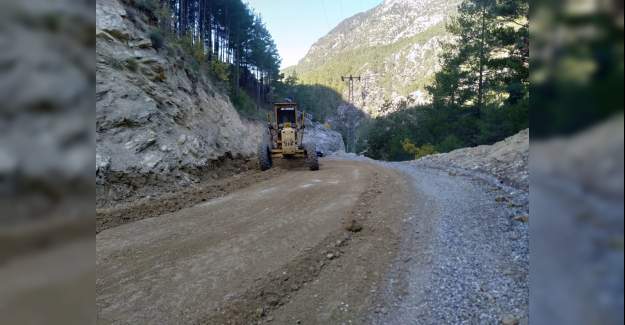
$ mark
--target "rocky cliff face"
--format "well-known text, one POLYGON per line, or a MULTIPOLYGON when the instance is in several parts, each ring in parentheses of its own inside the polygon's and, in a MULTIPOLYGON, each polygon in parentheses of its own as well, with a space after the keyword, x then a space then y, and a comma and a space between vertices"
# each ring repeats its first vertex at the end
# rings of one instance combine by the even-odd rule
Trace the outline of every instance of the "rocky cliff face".
POLYGON ((226 90, 212 82, 210 78, 194 69, 181 51, 171 47, 155 50, 150 35, 154 28, 140 12, 116 0, 99 0, 96 4, 97 25, 96 64, 97 73, 96 96, 96 183, 99 197, 114 201, 129 195, 137 188, 147 185, 172 182, 184 186, 196 182, 208 173, 227 164, 234 173, 254 166, 249 160, 254 156, 263 131, 263 123, 242 119, 231 103, 226 90))
POLYGON ((445 24, 448 17, 456 11, 459 0, 386 0, 377 7, 344 20, 328 34, 317 41, 298 65, 285 69, 287 74, 295 71, 300 79, 305 83, 319 83, 333 88, 341 92, 347 99, 347 89, 339 76, 352 74, 362 76, 362 81, 355 83, 355 105, 374 116, 382 115, 397 109, 402 105, 428 102, 429 99, 424 89, 439 66, 438 57, 440 50, 439 42, 446 38, 445 24))
MULTIPOLYGON (((96 69, 97 73, 96 94, 96 185, 102 185, 108 182, 125 181, 145 175, 166 174, 174 175, 178 183, 187 183, 193 180, 187 173, 215 166, 215 162, 231 158, 248 158, 254 155, 261 130, 260 124, 245 121, 240 118, 224 91, 216 87, 206 76, 191 69, 184 56, 174 49, 154 50, 149 34, 152 27, 146 24, 137 12, 116 0, 96 2, 97 27, 96 32, 96 69)), ((132 188, 138 184, 127 184, 132 188)))

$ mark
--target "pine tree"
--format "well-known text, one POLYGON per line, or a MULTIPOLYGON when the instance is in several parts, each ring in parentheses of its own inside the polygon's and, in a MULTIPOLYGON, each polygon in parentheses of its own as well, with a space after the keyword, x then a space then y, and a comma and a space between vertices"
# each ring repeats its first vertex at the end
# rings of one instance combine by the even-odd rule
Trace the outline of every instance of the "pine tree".
POLYGON ((271 82, 278 79, 280 62, 280 58, 275 44, 260 17, 252 12, 248 6, 240 0, 153 0, 162 7, 158 10, 159 26, 164 33, 177 35, 186 46, 194 52, 202 51, 203 55, 192 54, 196 58, 205 58, 211 66, 216 67, 223 78, 222 64, 230 65, 232 87, 233 93, 237 96, 241 86, 252 88, 260 94, 256 97, 268 98, 268 93, 271 89, 271 82))
POLYGON ((496 105, 504 102, 514 104, 527 95, 529 69, 528 14, 529 8, 526 1, 516 0, 465 0, 459 7, 457 17, 446 27, 454 37, 453 43, 445 45, 445 54, 441 57, 442 69, 435 77, 435 82, 429 89, 437 103, 473 107, 479 117, 486 105, 496 105))

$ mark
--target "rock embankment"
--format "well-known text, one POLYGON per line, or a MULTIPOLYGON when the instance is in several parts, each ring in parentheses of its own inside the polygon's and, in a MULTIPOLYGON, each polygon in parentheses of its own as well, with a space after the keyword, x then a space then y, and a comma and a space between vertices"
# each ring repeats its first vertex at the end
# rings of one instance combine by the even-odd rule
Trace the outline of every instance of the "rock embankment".
POLYGON ((116 0, 96 2, 96 69, 97 75, 96 96, 96 182, 99 197, 117 199, 128 195, 131 189, 145 185, 157 175, 161 175, 160 181, 172 180, 179 185, 185 185, 193 181, 193 172, 214 167, 222 161, 234 158, 248 158, 254 154, 261 130, 259 124, 246 121, 240 118, 223 89, 219 89, 208 77, 192 69, 190 63, 181 52, 173 48, 163 48, 157 51, 150 35, 155 28, 142 20, 142 14, 116 0), (119 186, 106 186, 112 183, 124 183, 119 186))
MULTIPOLYGON (((96 29, 96 174, 97 206, 105 206, 112 202, 149 195, 150 191, 143 189, 156 186, 186 186, 200 181, 206 177, 212 178, 241 172, 254 166, 252 159, 262 135, 264 123, 241 118, 227 95, 227 90, 193 67, 192 60, 174 46, 154 44, 156 28, 143 13, 116 0, 96 1, 97 24, 96 29)), ((322 148, 329 151, 343 144, 339 134, 330 130, 319 130, 315 125, 313 138, 322 140, 322 148)))
POLYGON ((529 190, 529 174, 528 170, 529 152, 529 130, 525 129, 514 135, 492 145, 484 145, 475 147, 458 149, 448 153, 431 155, 418 160, 414 163, 455 168, 480 172, 488 174, 509 185, 526 191, 529 190))

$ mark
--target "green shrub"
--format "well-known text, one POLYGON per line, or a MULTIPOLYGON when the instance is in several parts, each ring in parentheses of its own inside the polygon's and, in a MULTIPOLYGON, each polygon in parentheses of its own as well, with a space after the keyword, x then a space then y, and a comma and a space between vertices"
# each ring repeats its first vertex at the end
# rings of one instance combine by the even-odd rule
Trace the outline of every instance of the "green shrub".
POLYGON ((230 78, 230 72, 229 65, 226 63, 222 62, 218 60, 212 60, 210 64, 210 70, 213 75, 219 80, 224 82, 229 80, 230 78))
POLYGON ((159 31, 160 31, 166 35, 170 35, 172 32, 172 13, 168 5, 162 5, 155 13, 156 18, 157 16, 158 21, 158 25, 159 31))
POLYGON ((479 132, 477 139, 478 143, 491 144, 516 133, 521 130, 529 127, 529 113, 527 101, 521 101, 514 105, 498 107, 486 107, 478 124, 479 132))
POLYGON ((191 34, 190 33, 178 39, 177 38, 177 43, 184 52, 184 53, 195 61, 194 68, 198 69, 200 65, 206 61, 206 57, 205 52, 203 46, 199 42, 195 42, 191 34))
POLYGON ((166 39, 172 46, 163 47, 167 50, 167 56, 182 56, 184 63, 184 69, 191 79, 196 80, 205 72, 206 67, 206 57, 203 46, 198 42, 194 41, 193 37, 189 34, 178 38, 172 35, 166 39))
POLYGON ((438 153, 435 149, 435 147, 429 144, 425 144, 418 148, 417 149, 415 153, 415 159, 417 159, 430 155, 438 153))
POLYGON ((416 145, 409 139, 404 139, 402 142, 402 147, 407 153, 414 154, 416 153, 418 149, 416 145))
POLYGON ((149 37, 152 43, 152 47, 158 51, 159 50, 163 48, 165 43, 164 37, 161 31, 155 29, 150 32, 149 37))
POLYGON ((419 147, 418 147, 409 139, 405 139, 401 142, 403 150, 410 154, 414 154, 415 160, 432 154, 436 154, 438 152, 434 149, 436 148, 430 144, 425 144, 419 147))
POLYGON ((231 91, 230 98, 234 106, 240 114, 249 118, 262 118, 264 114, 258 111, 256 104, 252 98, 244 91, 231 91))

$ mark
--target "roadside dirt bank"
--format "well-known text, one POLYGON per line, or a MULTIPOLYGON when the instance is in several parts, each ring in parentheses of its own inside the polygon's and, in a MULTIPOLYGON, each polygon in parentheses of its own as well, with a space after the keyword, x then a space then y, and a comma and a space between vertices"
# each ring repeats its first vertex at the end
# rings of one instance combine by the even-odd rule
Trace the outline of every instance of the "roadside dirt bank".
POLYGON ((159 190, 155 187, 150 191, 151 195, 145 195, 141 198, 121 202, 115 205, 108 203, 109 207, 105 207, 96 209, 96 234, 104 230, 128 223, 177 211, 216 198, 224 196, 235 191, 274 177, 285 172, 285 168, 275 168, 263 173, 255 169, 249 169, 233 176, 217 178, 207 177, 201 182, 182 188, 173 185, 169 192, 161 186, 159 190))

